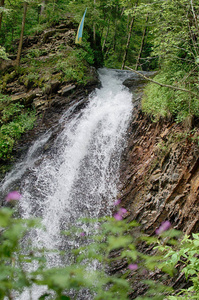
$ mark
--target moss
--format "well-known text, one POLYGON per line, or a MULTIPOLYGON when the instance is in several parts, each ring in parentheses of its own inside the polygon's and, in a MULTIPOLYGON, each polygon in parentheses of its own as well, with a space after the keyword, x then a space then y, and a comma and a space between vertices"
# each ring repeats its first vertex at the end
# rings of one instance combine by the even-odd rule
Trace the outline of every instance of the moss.
POLYGON ((17 72, 15 70, 10 73, 5 74, 2 78, 3 85, 10 83, 18 76, 17 72))

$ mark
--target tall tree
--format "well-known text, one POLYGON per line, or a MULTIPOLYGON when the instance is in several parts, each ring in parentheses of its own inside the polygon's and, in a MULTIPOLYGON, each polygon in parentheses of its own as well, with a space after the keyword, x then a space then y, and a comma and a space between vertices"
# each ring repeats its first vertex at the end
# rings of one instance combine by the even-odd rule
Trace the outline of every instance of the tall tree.
POLYGON ((147 32, 147 25, 149 17, 149 13, 147 13, 145 26, 144 27, 142 38, 141 44, 139 52, 136 63, 135 70, 137 70, 140 62, 140 60, 142 53, 143 49, 146 36, 147 32))
POLYGON ((23 7, 24 11, 23 9, 23 17, 22 22, 21 33, 19 43, 17 56, 16 61, 16 65, 19 66, 20 64, 21 53, 22 51, 23 40, 25 25, 27 11, 28 3, 26 2, 24 2, 23 7))
MULTIPOLYGON (((96 23, 94 19, 93 26, 93 41, 95 45, 96 42, 96 23)), ((94 0, 94 13, 95 15, 96 5, 96 0, 94 0)))
POLYGON ((121 69, 123 70, 126 62, 128 51, 130 43, 131 36, 134 23, 135 19, 135 13, 138 3, 139 0, 137 0, 135 3, 134 7, 134 11, 133 16, 130 23, 128 34, 127 41, 124 54, 123 58, 122 65, 121 69))
MULTIPOLYGON (((1 29, 2 19, 3 15, 3 11, 1 11, 0 14, 0 31, 1 29)), ((0 5, 1 9, 3 9, 5 2, 5 0, 0 0, 0 5)))
POLYGON ((108 37, 110 24, 110 20, 109 18, 106 32, 106 35, 103 42, 102 48, 102 52, 103 52, 105 47, 106 41, 108 37))

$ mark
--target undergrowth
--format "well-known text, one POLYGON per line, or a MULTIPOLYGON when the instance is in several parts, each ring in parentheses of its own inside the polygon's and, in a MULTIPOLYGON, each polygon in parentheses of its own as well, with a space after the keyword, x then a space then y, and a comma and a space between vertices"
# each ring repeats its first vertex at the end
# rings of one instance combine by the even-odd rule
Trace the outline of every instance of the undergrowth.
MULTIPOLYGON (((158 121, 160 117, 173 117, 176 122, 180 122, 184 121, 192 116, 199 117, 199 96, 198 98, 187 92, 181 91, 166 87, 162 87, 158 85, 153 83, 149 83, 146 87, 144 91, 144 96, 142 102, 142 107, 143 111, 152 116, 155 121, 158 121)), ((187 67, 173 62, 164 66, 164 67, 153 79, 158 82, 164 84, 171 85, 187 89, 187 90, 196 91, 196 78, 195 74, 190 74, 188 77, 189 71, 185 68, 187 67)))
POLYGON ((21 136, 25 131, 32 129, 33 126, 36 119, 34 111, 28 111, 24 109, 24 105, 17 103, 13 103, 10 98, 10 97, 0 94, 0 114, 1 118, 0 121, 0 159, 6 160, 11 158, 11 154, 15 143, 21 136))
MULTIPOLYGON (((54 254, 55 250, 50 251, 46 249, 35 249, 29 240, 27 245, 21 242, 28 231, 36 227, 41 227, 40 221, 35 219, 24 220, 19 218, 15 218, 16 210, 16 203, 22 197, 17 190, 8 194, 5 200, 7 205, 15 205, 15 210, 5 207, 0 209, 0 225, 1 229, 0 242, 0 299, 12 299, 16 295, 22 295, 25 290, 29 289, 29 295, 31 300, 31 287, 46 286, 39 299, 69 300, 72 292, 73 298, 78 296, 80 291, 85 291, 94 299, 114 299, 127 300, 136 287, 137 282, 142 283, 145 292, 135 299, 171 300, 186 299, 193 300, 199 298, 199 281, 198 277, 199 265, 198 255, 199 235, 194 233, 191 237, 186 236, 182 239, 182 233, 171 228, 171 223, 167 220, 157 229, 154 236, 149 236, 142 232, 135 221, 129 223, 123 218, 127 211, 123 207, 118 208, 117 213, 111 218, 102 218, 97 220, 87 219, 79 221, 84 224, 90 225, 89 233, 82 232, 80 228, 71 228, 69 232, 63 233, 81 239, 81 246, 72 251, 74 264, 66 266, 48 267, 47 262, 47 256, 54 254), (189 288, 179 290, 177 295, 173 288, 166 285, 167 279, 173 276, 177 276, 185 274, 185 280, 190 281, 189 288), (111 274, 110 269, 115 265, 122 265, 122 271, 111 274), (153 251, 140 251, 142 244, 145 248, 153 251), (158 271, 158 279, 153 276, 158 271), (31 268, 34 263, 34 269, 31 268), (90 266, 98 266, 93 268, 90 266)), ((59 253, 56 249, 56 254, 64 255, 63 251, 59 253)))

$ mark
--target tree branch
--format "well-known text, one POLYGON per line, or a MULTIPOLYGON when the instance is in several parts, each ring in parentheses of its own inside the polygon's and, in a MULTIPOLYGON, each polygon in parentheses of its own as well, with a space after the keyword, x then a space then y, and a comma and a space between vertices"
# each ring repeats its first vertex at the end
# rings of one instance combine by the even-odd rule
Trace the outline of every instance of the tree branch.
POLYGON ((199 99, 199 96, 195 93, 191 91, 184 88, 181 88, 176 86, 164 84, 158 82, 153 80, 150 78, 149 78, 135 70, 132 69, 127 66, 124 67, 132 71, 133 72, 134 72, 147 80, 162 87, 165 87, 170 88, 174 90, 178 90, 189 93, 190 94, 191 94, 199 99))

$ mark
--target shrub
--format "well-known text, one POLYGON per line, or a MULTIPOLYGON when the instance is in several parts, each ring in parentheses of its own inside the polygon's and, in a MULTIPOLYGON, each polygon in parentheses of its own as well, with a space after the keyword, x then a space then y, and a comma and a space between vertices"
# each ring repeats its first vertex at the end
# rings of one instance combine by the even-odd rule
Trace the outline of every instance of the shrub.
MULTIPOLYGON (((151 83, 146 86, 144 92, 144 96, 142 102, 142 107, 143 111, 153 116, 156 121, 161 117, 173 116, 178 123, 184 120, 189 116, 199 116, 199 99, 186 92, 180 91, 165 87, 162 87, 156 84, 151 83)), ((195 81, 195 76, 189 77, 189 81, 185 86, 184 80, 187 76, 188 70, 186 70, 186 67, 178 64, 167 64, 162 70, 159 74, 155 76, 154 80, 163 84, 178 86, 190 90, 195 88, 195 84, 190 83, 195 81)))
POLYGON ((94 59, 94 57, 88 53, 88 52, 81 48, 82 49, 77 49, 70 52, 65 60, 58 60, 57 64, 56 65, 56 71, 61 71, 65 74, 63 80, 68 81, 73 81, 78 83, 79 84, 86 84, 88 79, 86 72, 88 68, 87 62, 92 63, 93 63, 94 59))
POLYGON ((1 116, 0 125, 1 123, 0 132, 0 159, 6 159, 10 158, 15 143, 21 136, 26 130, 30 130, 33 126, 36 119, 34 111, 25 111, 24 106, 19 103, 12 103, 10 97, 0 94, 0 110, 1 116))

